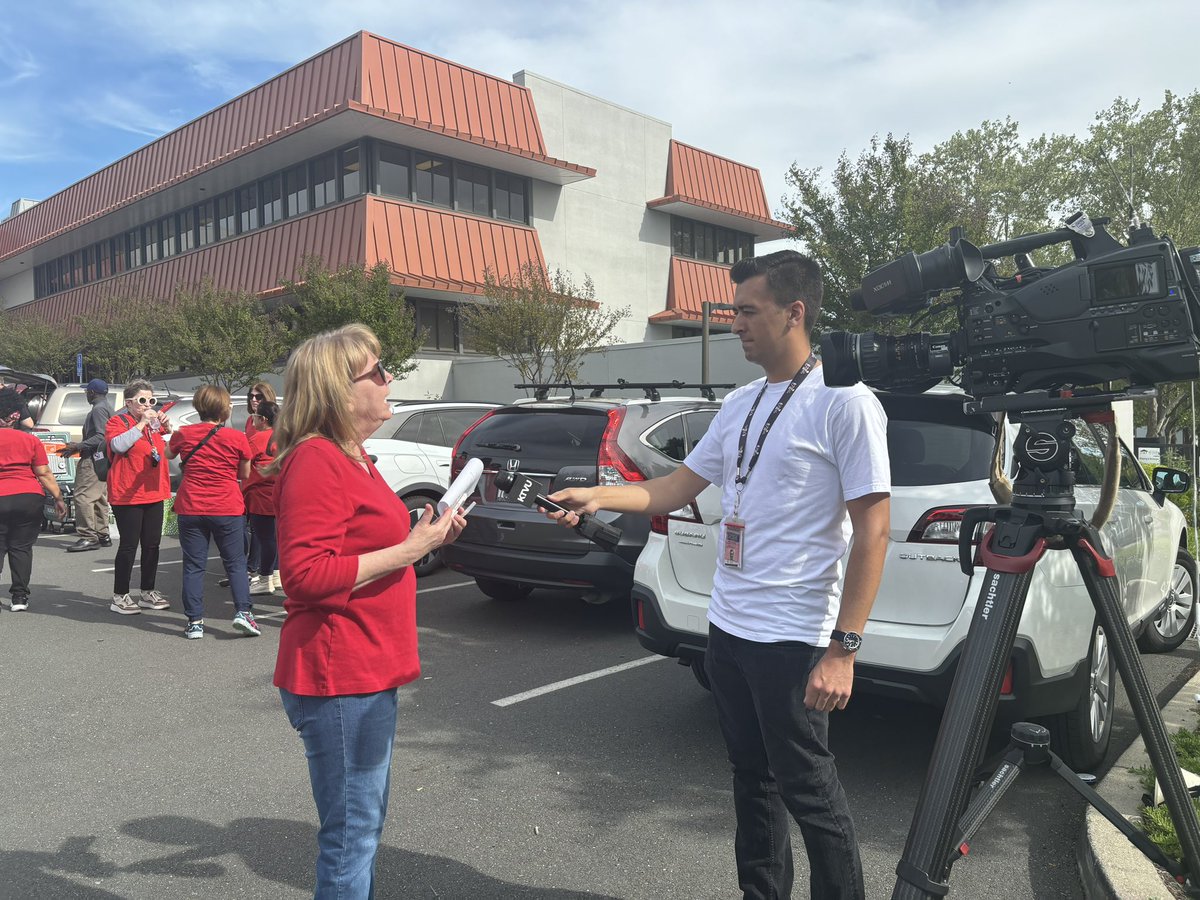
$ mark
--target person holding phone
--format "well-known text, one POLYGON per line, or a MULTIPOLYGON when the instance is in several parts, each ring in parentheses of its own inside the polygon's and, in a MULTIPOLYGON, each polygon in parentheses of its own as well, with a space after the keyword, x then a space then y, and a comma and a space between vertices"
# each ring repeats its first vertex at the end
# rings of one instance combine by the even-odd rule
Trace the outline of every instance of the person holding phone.
POLYGON ((285 404, 275 426, 276 458, 265 474, 279 473, 275 496, 281 569, 287 596, 274 677, 286 715, 304 743, 319 823, 315 898, 370 897, 374 891, 374 864, 387 807, 391 758, 397 718, 397 687, 418 678, 415 561, 458 537, 467 522, 458 511, 449 510, 435 521, 430 504, 410 531, 409 510, 388 486, 363 449, 363 442, 392 414, 388 398, 392 378, 380 361, 380 341, 366 326, 356 324, 314 336, 292 352, 284 377, 285 404))
POLYGON ((56 513, 61 520, 67 511, 60 489, 51 471, 44 446, 36 437, 18 429, 24 409, 24 401, 14 391, 2 390, 0 394, 0 570, 7 557, 11 578, 10 593, 12 611, 28 610, 34 544, 41 529, 45 491, 54 499, 56 513))
POLYGON ((105 436, 110 462, 107 485, 109 500, 119 533, 119 544, 115 559, 113 599, 109 610, 124 615, 138 614, 144 608, 159 610, 169 608, 170 603, 155 587, 165 503, 171 494, 164 436, 172 431, 165 412, 160 410, 151 382, 139 379, 126 384, 123 393, 126 405, 107 422, 105 436), (134 601, 130 594, 132 567, 140 545, 141 553, 139 600, 134 601))

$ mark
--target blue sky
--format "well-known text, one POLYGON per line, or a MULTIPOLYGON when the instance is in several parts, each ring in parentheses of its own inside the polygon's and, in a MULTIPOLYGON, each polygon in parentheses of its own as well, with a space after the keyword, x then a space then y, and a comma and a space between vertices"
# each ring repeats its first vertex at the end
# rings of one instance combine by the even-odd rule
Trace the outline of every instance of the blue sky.
POLYGON ((506 78, 524 68, 673 123, 676 138, 760 167, 772 207, 780 205, 788 165, 832 167, 843 148, 856 155, 875 134, 910 134, 919 150, 986 119, 1013 116, 1026 137, 1050 131, 1078 133, 1119 95, 1156 107, 1165 89, 1189 94, 1199 83, 1200 5, 1190 0, 1095 0, 1091 2, 907 0, 720 2, 472 2, 412 3, 401 0, 358 0, 353 4, 210 0, 78 2, 10 3, 0 23, 0 218, 17 197, 44 198, 362 28, 506 78))

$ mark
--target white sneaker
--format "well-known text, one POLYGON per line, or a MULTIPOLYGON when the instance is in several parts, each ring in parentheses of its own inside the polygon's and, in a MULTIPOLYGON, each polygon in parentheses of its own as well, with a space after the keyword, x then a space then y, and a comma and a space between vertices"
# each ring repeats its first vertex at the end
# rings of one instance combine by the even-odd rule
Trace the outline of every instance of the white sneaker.
POLYGON ((272 576, 257 576, 250 581, 249 590, 249 595, 267 595, 273 592, 272 576))
POLYGON ((137 605, 143 608, 158 610, 167 609, 171 606, 169 602, 158 590, 140 590, 140 597, 137 605))
POLYGON ((136 603, 128 593, 122 595, 114 594, 112 602, 110 606, 110 610, 123 615, 128 615, 139 614, 140 610, 137 603, 136 603))

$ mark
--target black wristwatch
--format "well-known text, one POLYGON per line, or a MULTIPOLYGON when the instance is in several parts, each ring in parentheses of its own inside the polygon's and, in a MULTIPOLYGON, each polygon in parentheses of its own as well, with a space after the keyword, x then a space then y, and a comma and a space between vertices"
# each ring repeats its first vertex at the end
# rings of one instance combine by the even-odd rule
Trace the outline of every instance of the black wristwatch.
POLYGON ((862 636, 856 632, 851 631, 845 632, 834 629, 831 634, 832 640, 841 644, 843 650, 849 653, 854 653, 861 647, 862 641, 862 636))

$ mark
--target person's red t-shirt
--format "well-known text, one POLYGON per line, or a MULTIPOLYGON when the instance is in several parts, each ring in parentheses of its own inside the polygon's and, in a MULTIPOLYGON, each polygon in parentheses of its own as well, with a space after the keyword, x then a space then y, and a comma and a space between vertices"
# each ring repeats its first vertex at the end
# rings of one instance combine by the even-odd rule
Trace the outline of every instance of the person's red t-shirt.
POLYGON ((168 500, 171 496, 169 470, 165 445, 161 434, 146 425, 141 426, 142 435, 129 450, 123 453, 114 452, 110 444, 113 439, 127 432, 137 421, 126 411, 115 415, 108 420, 105 433, 106 451, 110 459, 110 468, 107 479, 108 501, 113 505, 139 505, 168 500), (152 449, 157 450, 159 461, 155 466, 152 461, 152 449))
POLYGON ((0 429, 0 496, 9 496, 21 494, 43 494, 44 490, 33 471, 33 466, 48 466, 48 458, 43 444, 30 433, 7 427, 0 429))
POLYGON ((244 426, 244 431, 247 438, 249 439, 253 438, 258 431, 254 423, 256 418, 255 414, 249 414, 244 426))
MULTIPOLYGON (((238 480, 238 469, 242 461, 251 459, 250 447, 244 433, 228 427, 219 427, 213 436, 191 456, 183 467, 183 477, 173 505, 174 511, 179 515, 240 516, 245 513, 245 505, 238 480)), ((181 461, 213 431, 214 425, 210 423, 198 423, 181 427, 172 437, 172 449, 181 461)))
POLYGON ((271 441, 273 429, 268 429, 256 432, 250 440, 251 462, 251 474, 243 486, 243 492, 248 512, 256 515, 275 516, 275 492, 277 476, 264 477, 259 470, 273 462, 271 441))
POLYGON ((372 464, 362 465, 348 458, 332 441, 314 437, 297 446, 285 459, 276 490, 277 531, 279 542, 279 569, 283 573, 287 613, 280 634, 274 684, 298 695, 323 696, 374 693, 412 681, 420 675, 416 626, 416 578, 410 565, 355 590, 359 556, 403 541, 409 533, 409 512, 372 464))

